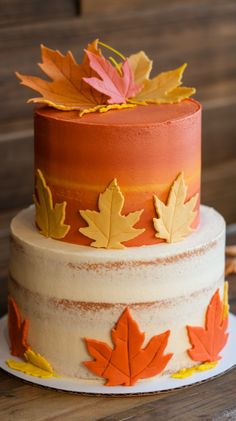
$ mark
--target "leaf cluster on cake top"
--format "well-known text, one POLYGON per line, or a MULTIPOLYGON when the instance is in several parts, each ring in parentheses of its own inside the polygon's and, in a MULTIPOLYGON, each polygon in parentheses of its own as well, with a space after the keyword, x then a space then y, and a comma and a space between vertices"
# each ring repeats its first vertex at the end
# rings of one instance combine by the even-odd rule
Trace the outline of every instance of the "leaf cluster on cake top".
POLYGON ((64 55, 57 50, 53 50, 41 45, 42 63, 38 63, 40 68, 50 80, 49 81, 36 77, 23 75, 17 72, 16 73, 22 84, 40 93, 41 97, 32 98, 27 102, 42 103, 60 110, 79 110, 81 115, 93 112, 104 112, 114 109, 129 108, 150 103, 160 104, 167 103, 177 103, 189 97, 195 93, 195 88, 181 86, 183 73, 186 67, 186 63, 176 69, 161 73, 150 79, 150 74, 152 67, 152 62, 143 51, 139 52, 127 57, 108 45, 96 39, 86 47, 82 63, 77 63, 72 53, 69 51, 64 55), (100 47, 106 48, 119 57, 119 61, 112 57, 105 58, 100 47))

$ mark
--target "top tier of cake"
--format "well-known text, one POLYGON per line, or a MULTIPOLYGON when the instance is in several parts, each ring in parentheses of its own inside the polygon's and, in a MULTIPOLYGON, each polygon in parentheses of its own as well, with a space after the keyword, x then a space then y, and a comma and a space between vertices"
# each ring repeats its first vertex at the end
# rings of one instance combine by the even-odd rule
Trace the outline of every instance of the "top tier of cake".
MULTIPOLYGON (((110 112, 103 114, 91 114, 80 117, 76 111, 63 112, 49 108, 37 108, 35 114, 35 170, 40 169, 52 193, 54 203, 67 202, 65 222, 71 227, 68 233, 62 240, 71 243, 89 245, 91 240, 79 232, 79 228, 86 226, 86 223, 79 214, 79 210, 97 210, 99 194, 104 191, 115 177, 125 198, 122 214, 144 209, 136 228, 146 228, 143 233, 135 238, 124 243, 127 246, 139 246, 151 244, 155 244, 161 240, 155 237, 155 231, 153 225, 153 219, 156 215, 153 202, 153 194, 157 195, 162 201, 166 202, 172 184, 180 172, 184 172, 185 181, 188 187, 187 200, 195 194, 200 192, 201 170, 201 106, 197 101, 188 99, 176 104, 150 105, 110 112)), ((197 215, 191 227, 197 227, 199 220, 199 202, 197 208, 197 215)))

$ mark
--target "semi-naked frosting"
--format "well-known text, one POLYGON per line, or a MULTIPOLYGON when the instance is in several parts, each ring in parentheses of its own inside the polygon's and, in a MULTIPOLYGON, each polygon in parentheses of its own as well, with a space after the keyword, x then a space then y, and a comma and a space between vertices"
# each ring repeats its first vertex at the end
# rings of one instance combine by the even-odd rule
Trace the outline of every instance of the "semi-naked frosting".
MULTIPOLYGON (((72 226, 63 241, 85 245, 89 245, 91 240, 79 232, 80 228, 86 226, 86 222, 82 218, 78 211, 87 209, 96 210, 99 194, 104 191, 111 181, 116 178, 125 198, 125 205, 123 209, 123 214, 143 209, 142 215, 135 227, 146 229, 142 234, 131 240, 125 242, 125 246, 138 246, 158 243, 162 241, 155 236, 152 219, 156 216, 153 201, 153 194, 157 195, 161 201, 166 201, 171 187, 178 174, 183 171, 185 180, 188 187, 187 200, 200 191, 201 167, 201 106, 197 101, 188 99, 176 104, 154 104, 100 114, 89 114, 80 118, 78 112, 74 111, 64 112, 48 108, 37 109, 35 115, 35 170, 40 169, 51 191, 55 203, 67 202, 65 223, 72 226)), ((197 227, 199 220, 199 200, 196 208, 197 214, 192 226, 197 227)))
POLYGON ((55 240, 46 238, 39 234, 34 224, 34 208, 31 207, 19 213, 13 220, 11 226, 11 256, 9 289, 12 298, 16 301, 23 318, 28 318, 30 322, 28 340, 32 348, 45 357, 51 364, 56 372, 63 375, 81 378, 98 379, 82 363, 90 359, 84 343, 84 337, 96 339, 111 345, 111 331, 123 311, 127 306, 140 328, 145 334, 145 343, 153 336, 171 330, 166 352, 174 353, 164 372, 171 373, 196 364, 188 355, 187 351, 190 347, 186 326, 204 326, 207 306, 218 287, 223 298, 225 223, 223 219, 214 209, 201 206, 201 222, 198 230, 183 241, 175 244, 160 244, 141 247, 133 247, 123 250, 107 250, 65 243, 55 240))

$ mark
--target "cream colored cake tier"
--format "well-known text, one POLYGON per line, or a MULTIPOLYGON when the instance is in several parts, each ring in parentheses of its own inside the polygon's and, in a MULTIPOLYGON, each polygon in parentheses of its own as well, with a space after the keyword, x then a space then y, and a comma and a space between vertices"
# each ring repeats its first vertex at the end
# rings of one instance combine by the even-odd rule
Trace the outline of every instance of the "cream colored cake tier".
POLYGON ((174 356, 167 365, 165 373, 175 372, 182 368, 195 365, 186 352, 191 346, 187 337, 186 325, 204 326, 207 306, 216 290, 220 288, 221 298, 223 294, 224 272, 225 220, 213 209, 201 206, 201 221, 199 229, 183 241, 175 244, 162 244, 140 247, 132 247, 122 250, 106 250, 60 242, 56 240, 46 238, 39 234, 34 225, 34 208, 31 207, 19 213, 13 220, 11 226, 12 237, 9 290, 24 318, 29 318, 29 333, 28 340, 32 348, 44 356, 52 365, 56 373, 72 377, 102 380, 95 377, 82 363, 91 359, 87 351, 84 341, 85 337, 104 341, 112 347, 111 330, 127 306, 140 328, 145 334, 145 344, 154 335, 170 330, 170 337, 165 353, 173 352, 174 356))

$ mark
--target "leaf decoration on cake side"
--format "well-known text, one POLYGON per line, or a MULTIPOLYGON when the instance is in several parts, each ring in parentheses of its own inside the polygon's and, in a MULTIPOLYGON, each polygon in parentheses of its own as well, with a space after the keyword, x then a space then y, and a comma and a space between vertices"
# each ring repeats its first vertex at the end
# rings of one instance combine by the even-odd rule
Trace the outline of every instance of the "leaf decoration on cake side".
POLYGON ((116 179, 114 179, 102 194, 100 192, 98 203, 99 211, 91 210, 79 210, 80 214, 87 223, 89 227, 83 227, 79 229, 82 234, 94 240, 91 244, 91 246, 99 248, 111 248, 120 249, 125 247, 122 242, 132 239, 143 233, 145 229, 134 228, 134 226, 139 220, 143 210, 132 212, 127 215, 122 215, 121 212, 124 205, 124 198, 118 185, 116 179))
POLYGON ((111 334, 114 347, 113 349, 105 343, 92 339, 85 339, 88 351, 95 360, 84 362, 85 366, 96 375, 100 376, 106 379, 106 386, 113 386, 122 385, 129 386, 134 385, 138 380, 155 376, 163 371, 174 354, 163 354, 167 345, 170 331, 152 337, 146 346, 142 348, 145 336, 140 330, 138 325, 132 317, 127 307, 119 319, 111 334))
POLYGON ((38 65, 49 80, 16 73, 22 84, 40 93, 41 97, 32 98, 27 102, 42 103, 60 110, 79 110, 80 116, 92 112, 98 112, 103 113, 113 109, 129 108, 139 105, 151 103, 175 103, 179 102, 195 93, 195 88, 182 87, 182 77, 186 64, 174 70, 161 73, 152 79, 149 78, 152 67, 152 62, 143 51, 137 53, 127 57, 108 45, 96 39, 86 47, 82 62, 78 64, 70 51, 63 55, 58 50, 54 50, 41 45, 42 62, 38 65), (107 60, 98 46, 104 47, 120 58, 122 62, 118 63, 112 55, 107 60))
POLYGON ((229 285, 227 281, 224 282, 224 286, 223 303, 223 313, 222 318, 224 321, 227 317, 228 318, 230 306, 229 307, 228 294, 229 285))
POLYGON ((43 357, 40 354, 36 353, 30 349, 28 349, 25 353, 24 355, 26 360, 26 362, 21 361, 9 360, 6 361, 7 365, 11 368, 29 375, 41 378, 48 378, 56 376, 54 372, 53 371, 51 364, 43 357))
POLYGON ((96 72, 100 78, 96 77, 84 78, 82 79, 95 89, 100 92, 108 96, 110 98, 107 100, 108 104, 121 104, 125 103, 127 98, 131 98, 140 90, 140 86, 134 83, 134 76, 131 68, 127 59, 119 67, 120 71, 117 71, 117 68, 112 65, 105 57, 97 55, 87 50, 86 51, 87 55, 90 62, 90 67, 96 72))
POLYGON ((172 378, 183 379, 184 379, 200 372, 201 372, 213 369, 217 366, 218 362, 219 361, 216 361, 212 362, 206 362, 202 364, 189 368, 184 368, 175 373, 171 375, 172 378))
POLYGON ((145 79, 143 85, 142 89, 137 93, 133 99, 134 102, 163 104, 164 103, 177 103, 189 97, 194 94, 196 90, 193 88, 185 87, 181 87, 183 74, 187 64, 185 63, 176 69, 161 73, 152 79, 145 79))
POLYGON ((11 354, 15 356, 23 357, 25 352, 28 350, 29 346, 27 340, 29 321, 29 319, 23 320, 20 312, 15 300, 11 296, 8 299, 8 328, 10 343, 11 354))
POLYGON ((66 202, 57 203, 53 207, 53 202, 51 190, 47 185, 42 172, 38 169, 36 173, 36 192, 34 196, 34 201, 36 209, 36 224, 39 230, 42 235, 56 239, 64 238, 70 229, 69 225, 64 224, 65 216, 66 202))
POLYGON ((187 351, 191 359, 195 361, 206 362, 214 362, 222 358, 219 354, 226 344, 228 337, 227 329, 228 325, 228 311, 225 311, 225 304, 220 300, 219 289, 218 289, 213 296, 207 308, 206 316, 205 327, 201 327, 187 326, 188 335, 192 348, 187 351))
POLYGON ((181 172, 176 179, 171 187, 167 202, 167 204, 164 203, 154 194, 154 204, 158 218, 153 218, 154 226, 157 232, 155 236, 158 238, 166 240, 168 243, 172 243, 180 241, 187 235, 194 230, 190 227, 196 216, 197 212, 194 210, 196 206, 198 198, 198 194, 196 194, 186 202, 187 191, 187 187, 185 183, 183 173, 181 172))

